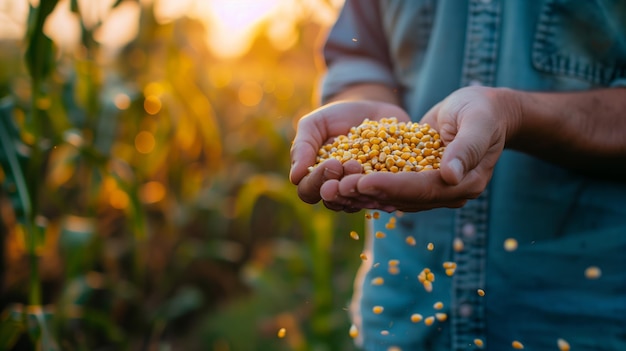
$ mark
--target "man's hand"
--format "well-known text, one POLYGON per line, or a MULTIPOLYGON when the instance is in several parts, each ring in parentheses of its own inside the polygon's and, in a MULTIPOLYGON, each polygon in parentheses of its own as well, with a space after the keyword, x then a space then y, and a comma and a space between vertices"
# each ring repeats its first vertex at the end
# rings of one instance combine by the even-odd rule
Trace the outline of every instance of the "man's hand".
POLYGON ((493 169, 504 148, 507 134, 519 124, 519 109, 506 89, 472 87, 459 90, 432 108, 419 123, 428 123, 439 132, 446 148, 439 170, 416 172, 362 174, 345 172, 339 176, 322 182, 320 189, 321 196, 330 208, 347 208, 354 209, 367 208, 388 211, 400 210, 405 211, 419 211, 441 207, 460 207, 468 200, 477 197, 484 190, 492 175, 493 169))
POLYGON ((336 136, 348 133, 351 127, 358 126, 364 119, 377 120, 387 117, 395 117, 400 121, 410 121, 406 112, 396 105, 389 103, 373 101, 338 101, 318 109, 304 117, 299 122, 296 136, 291 149, 291 163, 290 180, 298 186, 298 193, 301 199, 308 203, 315 203, 323 199, 327 207, 334 210, 357 211, 361 208, 354 208, 340 196, 335 195, 332 190, 322 192, 322 187, 328 188, 328 183, 334 184, 348 175, 361 174, 363 169, 358 162, 354 161, 343 164, 336 160, 329 160, 314 168, 310 174, 308 168, 315 164, 319 148, 325 144, 331 142, 336 136))

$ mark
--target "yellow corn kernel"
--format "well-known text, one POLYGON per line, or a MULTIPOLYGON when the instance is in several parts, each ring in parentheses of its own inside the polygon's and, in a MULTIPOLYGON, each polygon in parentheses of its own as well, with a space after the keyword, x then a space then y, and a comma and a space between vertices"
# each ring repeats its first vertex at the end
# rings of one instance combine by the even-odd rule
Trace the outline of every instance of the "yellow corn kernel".
POLYGON ((445 269, 445 272, 447 276, 453 276, 455 272, 455 269, 453 268, 447 268, 449 269, 445 269))
POLYGON ((411 246, 415 246, 416 244, 416 239, 412 236, 407 236, 405 240, 406 243, 411 246))
POLYGON ((384 278, 380 277, 376 277, 372 279, 371 282, 372 285, 376 285, 379 286, 384 284, 384 278))
POLYGON ((477 289, 477 294, 482 297, 483 296, 485 296, 485 291, 482 289, 477 289))
POLYGON ((427 248, 429 251, 433 251, 434 249, 434 245, 432 242, 427 244, 427 248))
POLYGON ((358 337, 359 333, 358 329, 357 329, 356 325, 352 324, 349 330, 349 336, 354 339, 354 338, 358 337))
POLYGON ((434 309, 441 310, 444 306, 445 305, 441 302, 436 302, 433 306, 434 309))
POLYGON ((284 328, 280 328, 277 333, 277 336, 280 338, 284 338, 286 335, 286 329, 284 328))
POLYGON ((372 309, 373 313, 377 314, 381 314, 384 310, 384 307, 380 306, 374 306, 372 309))
POLYGON ((423 316, 422 315, 418 313, 415 313, 411 315, 411 321, 414 323, 418 323, 422 321, 423 320, 423 316))
POLYGON ((374 211, 372 215, 374 219, 379 219, 380 217, 380 213, 378 211, 374 211))
POLYGON ((512 347, 515 349, 524 349, 524 347, 522 343, 516 340, 515 339, 512 343, 512 347))
POLYGON ((432 292, 433 289, 432 282, 428 281, 425 281, 424 283, 423 281, 423 285, 425 289, 425 291, 430 292, 432 292))
POLYGON ((437 313, 436 312, 435 317, 439 322, 443 322, 447 320, 447 314, 445 313, 437 313))
POLYGON ((557 345, 560 351, 570 351, 570 347, 569 343, 565 340, 561 338, 560 338, 558 339, 557 340, 557 345))
POLYGON ((435 317, 433 316, 429 316, 424 319, 424 322, 426 326, 430 326, 434 323, 435 319, 435 317))
POLYGON ((455 238, 453 242, 453 249, 455 252, 459 252, 463 251, 464 247, 464 243, 461 238, 455 238))
POLYGON ((367 259, 367 255, 365 253, 361 253, 360 256, 361 260, 366 261, 367 259))
POLYGON ((393 222, 389 222, 385 224, 385 228, 390 230, 395 229, 395 223, 393 222))
POLYGON ((484 341, 483 343, 482 339, 477 338, 475 339, 474 340, 474 344, 479 348, 483 348, 484 344, 484 341))
POLYGON ((359 234, 355 231, 351 231, 350 233, 350 237, 355 240, 359 240, 359 234))
POLYGON ((385 238, 386 236, 386 234, 384 232, 378 231, 375 233, 375 237, 379 239, 385 238))
POLYGON ((447 261, 443 263, 443 268, 446 269, 454 269, 458 266, 457 265, 455 262, 447 261))
POLYGON ((504 241, 504 249, 509 252, 514 251, 517 249, 518 245, 518 243, 516 239, 512 238, 509 238, 504 241))
POLYGON ((601 276, 601 270, 599 267, 595 266, 591 266, 587 268, 586 268, 584 273, 586 278, 592 280, 599 279, 601 276))

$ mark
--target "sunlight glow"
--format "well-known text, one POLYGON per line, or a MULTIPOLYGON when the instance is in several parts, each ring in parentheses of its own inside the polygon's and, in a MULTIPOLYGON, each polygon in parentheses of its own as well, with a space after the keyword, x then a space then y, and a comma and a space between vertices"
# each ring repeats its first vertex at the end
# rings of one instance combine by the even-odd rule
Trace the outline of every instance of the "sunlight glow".
MULTIPOLYGON (((344 0, 158 0, 124 1, 112 10, 111 6, 115 0, 78 0, 80 15, 86 27, 95 30, 94 38, 107 49, 114 53, 138 36, 140 12, 153 5, 155 18, 158 23, 165 24, 185 16, 199 20, 206 28, 207 41, 213 53, 220 59, 236 58, 247 52, 256 36, 263 29, 274 47, 280 50, 286 50, 293 46, 298 40, 297 24, 304 19, 327 26, 331 24, 344 0)), ((45 27, 45 32, 63 49, 70 49, 80 44, 80 24, 78 16, 70 11, 69 0, 60 0, 45 27)), ((18 39, 24 36, 28 12, 28 0, 1 0, 0 5, 0 39, 18 39)))

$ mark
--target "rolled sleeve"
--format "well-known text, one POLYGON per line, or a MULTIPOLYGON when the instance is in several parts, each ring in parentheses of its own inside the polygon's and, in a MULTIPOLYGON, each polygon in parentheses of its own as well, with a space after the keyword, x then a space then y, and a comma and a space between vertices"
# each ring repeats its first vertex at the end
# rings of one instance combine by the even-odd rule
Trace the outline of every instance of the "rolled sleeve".
POLYGON ((388 44, 384 34, 385 30, 382 25, 379 0, 346 0, 338 18, 326 40, 323 50, 327 71, 322 81, 321 92, 322 102, 326 102, 331 96, 336 94, 348 86, 360 83, 380 83, 395 87, 397 83, 394 77, 389 52, 388 44))
POLYGON ((389 67, 384 65, 377 61, 366 58, 361 58, 351 57, 335 61, 328 69, 322 81, 322 102, 326 102, 331 97, 346 88, 347 86, 360 83, 378 83, 396 87, 397 83, 389 67))

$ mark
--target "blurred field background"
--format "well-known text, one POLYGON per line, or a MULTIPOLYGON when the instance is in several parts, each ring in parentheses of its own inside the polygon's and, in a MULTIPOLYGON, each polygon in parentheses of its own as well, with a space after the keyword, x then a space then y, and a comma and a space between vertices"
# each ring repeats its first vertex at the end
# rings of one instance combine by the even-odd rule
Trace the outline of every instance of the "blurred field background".
POLYGON ((316 84, 324 69, 317 53, 326 29, 332 24, 342 1, 330 0, 0 0, 0 225, 2 258, 0 268, 0 350, 207 350, 230 351, 261 350, 352 350, 347 309, 362 244, 349 238, 350 229, 362 232, 363 213, 348 215, 301 203, 288 179, 289 149, 297 120, 316 106, 316 84), (278 329, 286 327, 286 337, 277 338, 278 329))

